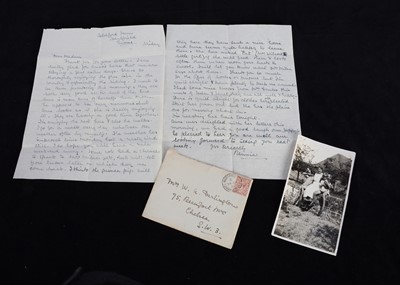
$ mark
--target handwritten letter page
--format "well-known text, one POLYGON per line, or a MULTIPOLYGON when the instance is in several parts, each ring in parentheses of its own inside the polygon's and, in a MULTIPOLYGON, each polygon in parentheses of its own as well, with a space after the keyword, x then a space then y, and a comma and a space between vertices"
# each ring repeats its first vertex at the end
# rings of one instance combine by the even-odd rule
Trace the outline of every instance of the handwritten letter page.
POLYGON ((188 158, 179 154, 174 150, 168 150, 142 216, 197 237, 228 248, 232 248, 252 183, 252 179, 188 158))
POLYGON ((35 79, 22 148, 14 178, 84 180, 97 181, 126 181, 153 182, 161 162, 162 117, 164 64, 165 56, 165 39, 162 26, 128 26, 99 29, 85 29, 45 30, 38 58, 35 79))
POLYGON ((166 72, 164 128, 164 149, 171 147, 176 149, 183 154, 254 178, 275 179, 285 179, 297 135, 300 131, 300 124, 291 30, 291 26, 255 25, 204 25, 200 26, 192 25, 168 25, 166 45, 166 72))

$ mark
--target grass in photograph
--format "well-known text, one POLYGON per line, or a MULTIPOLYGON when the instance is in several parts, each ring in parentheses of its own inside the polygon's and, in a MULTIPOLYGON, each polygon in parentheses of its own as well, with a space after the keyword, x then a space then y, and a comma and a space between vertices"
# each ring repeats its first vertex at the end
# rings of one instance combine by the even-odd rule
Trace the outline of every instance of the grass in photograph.
POLYGON ((275 229, 275 234, 297 242, 324 250, 330 252, 334 252, 335 250, 339 232, 339 224, 326 219, 326 215, 317 216, 314 208, 309 211, 304 212, 297 206, 284 202, 280 211, 275 229))

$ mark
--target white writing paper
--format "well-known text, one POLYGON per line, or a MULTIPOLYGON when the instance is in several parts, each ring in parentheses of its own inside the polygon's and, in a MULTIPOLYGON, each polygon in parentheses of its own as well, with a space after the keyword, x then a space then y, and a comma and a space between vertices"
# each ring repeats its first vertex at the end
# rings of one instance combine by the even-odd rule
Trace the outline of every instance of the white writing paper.
POLYGON ((162 26, 150 26, 139 26, 116 27, 101 29, 78 29, 44 30, 38 61, 22 149, 15 173, 14 178, 83 180, 100 181, 127 181, 150 182, 154 181, 162 156, 161 142, 162 136, 162 103, 165 50, 165 39, 162 26))
POLYGON ((143 217, 147 218, 197 237, 227 248, 232 248, 252 183, 252 179, 230 172, 214 166, 208 165, 181 155, 172 149, 167 152, 162 165, 143 213, 143 217))
POLYGON ((294 147, 297 135, 300 131, 300 124, 291 33, 291 26, 257 25, 235 25, 231 26, 219 25, 167 25, 167 40, 164 130, 164 149, 173 147, 183 154, 199 160, 255 178, 278 179, 285 179, 290 162, 290 155, 294 147))
POLYGON ((22 149, 14 177, 36 179, 58 179, 96 181, 127 181, 152 182, 161 163, 162 151, 172 147, 193 158, 255 178, 274 179, 284 179, 294 145, 295 136, 300 132, 299 112, 290 26, 250 25, 225 26, 221 25, 205 26, 185 25, 181 26, 169 25, 167 39, 167 56, 165 57, 165 39, 162 26, 133 26, 98 29, 77 29, 45 30, 38 58, 35 80, 22 149), (164 60, 166 60, 166 89, 163 95, 164 60))

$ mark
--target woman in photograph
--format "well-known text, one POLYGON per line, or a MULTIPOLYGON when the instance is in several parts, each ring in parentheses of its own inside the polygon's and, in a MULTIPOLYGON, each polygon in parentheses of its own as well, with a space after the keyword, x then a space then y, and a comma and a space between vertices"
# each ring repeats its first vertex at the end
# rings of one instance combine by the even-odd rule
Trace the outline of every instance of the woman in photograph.
POLYGON ((323 176, 322 169, 319 167, 313 177, 312 183, 305 188, 303 195, 303 197, 307 197, 312 198, 314 197, 314 192, 317 192, 317 194, 320 190, 320 182, 323 176))

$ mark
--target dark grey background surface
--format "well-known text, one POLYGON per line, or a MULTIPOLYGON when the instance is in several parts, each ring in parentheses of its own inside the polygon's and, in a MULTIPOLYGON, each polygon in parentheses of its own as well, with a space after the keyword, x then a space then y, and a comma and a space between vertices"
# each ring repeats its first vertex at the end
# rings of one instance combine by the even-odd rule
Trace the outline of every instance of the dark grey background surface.
POLYGON ((100 270, 117 272, 145 284, 358 284, 393 284, 399 279, 400 252, 399 179, 399 134, 400 81, 399 77, 400 27, 400 11, 395 1, 324 1, 318 0, 242 1, 23 1, 0 0, 0 38, 1 150, 0 230, 1 246, 0 251, 4 272, 0 277, 0 284, 61 284, 81 265, 84 271, 100 270), (30 99, 37 57, 43 28, 92 27, 145 24, 288 24, 292 25, 302 131, 304 136, 357 153, 346 214, 337 258, 275 238, 270 235, 285 181, 255 180, 233 249, 228 250, 145 219, 141 215, 152 187, 151 183, 109 183, 12 179, 21 146, 30 99))

